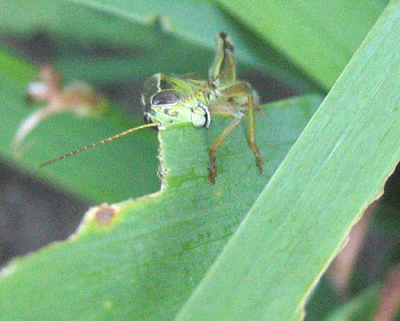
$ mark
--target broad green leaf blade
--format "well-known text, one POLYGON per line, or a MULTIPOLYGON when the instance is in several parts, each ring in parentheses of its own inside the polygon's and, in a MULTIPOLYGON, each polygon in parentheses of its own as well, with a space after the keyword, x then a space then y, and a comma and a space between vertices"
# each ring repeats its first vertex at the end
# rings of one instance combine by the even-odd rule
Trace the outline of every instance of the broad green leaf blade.
MULTIPOLYGON (((305 80, 304 74, 295 69, 282 55, 264 43, 260 44, 260 39, 254 39, 254 35, 244 32, 238 22, 230 18, 211 1, 201 1, 191 0, 183 2, 175 1, 141 0, 137 1, 123 0, 116 1, 104 0, 69 0, 85 9, 89 8, 96 12, 118 17, 123 21, 149 26, 153 23, 157 22, 161 30, 174 35, 181 39, 186 39, 190 41, 193 48, 197 46, 210 50, 214 50, 214 39, 219 32, 223 31, 229 34, 235 41, 235 49, 239 61, 260 69, 261 68, 288 81, 296 82, 296 86, 302 86, 309 89, 313 87, 309 80, 305 80), (201 21, 207 21, 213 23, 196 23, 201 21)), ((202 61, 198 58, 192 57, 193 61, 202 61)), ((164 51, 161 47, 159 52, 164 51)), ((162 45, 166 47, 165 41, 162 45)), ((175 55, 171 55, 172 60, 175 55)))
POLYGON ((370 203, 381 195, 385 181, 393 170, 400 157, 400 72, 400 39, 400 0, 391 2, 309 124, 224 250, 182 311, 178 320, 244 320, 296 320, 301 313, 307 296, 339 249, 350 229, 370 203))
POLYGON ((308 74, 324 88, 329 89, 336 80, 385 6, 381 3, 374 1, 357 0, 299 1, 261 0, 245 2, 238 0, 217 0, 231 12, 258 33, 268 42, 283 53, 301 69, 308 74))
MULTIPOLYGON (((197 1, 193 0, 182 2, 173 1, 143 0, 136 1, 124 0, 115 1, 105 0, 69 0, 78 8, 90 16, 101 14, 119 19, 120 23, 138 29, 142 35, 147 32, 147 40, 152 39, 151 51, 147 50, 147 55, 138 55, 136 63, 144 69, 144 74, 158 67, 165 72, 183 72, 175 68, 184 62, 192 61, 200 66, 205 63, 204 57, 215 48, 215 36, 222 31, 227 33, 234 39, 235 49, 239 63, 267 72, 292 85, 303 90, 315 91, 315 85, 305 75, 273 48, 249 32, 245 31, 238 22, 230 17, 211 1, 197 1), (171 65, 171 61, 176 61, 174 70, 164 69, 171 65), (176 37, 182 42, 177 46, 172 45, 176 37), (154 37, 154 30, 162 34, 160 43, 160 37, 154 37), (190 52, 186 51, 185 40, 189 43, 190 52), (192 23, 195 21, 212 21, 212 23, 192 23), (174 49, 181 48, 179 53, 171 53, 174 49), (169 35, 173 35, 169 41, 163 39, 169 35), (158 54, 163 51, 163 55, 158 54)), ((128 71, 132 68, 121 59, 116 66, 123 65, 128 71)), ((187 73, 199 68, 183 71, 187 73)))
POLYGON ((320 102, 318 97, 310 96, 276 103, 264 106, 263 111, 257 114, 257 140, 266 161, 264 174, 260 175, 256 169, 254 155, 247 145, 245 126, 240 126, 228 139, 218 152, 219 175, 215 186, 208 183, 208 152, 210 144, 230 120, 214 117, 211 129, 199 129, 192 126, 178 126, 160 132, 162 165, 165 185, 161 192, 138 199, 115 205, 111 208, 103 206, 101 211, 95 208, 88 213, 78 233, 65 242, 52 245, 28 257, 18 259, 2 270, 0 280, 0 320, 7 320, 159 320, 171 320, 187 299, 234 231, 307 123, 320 102))
POLYGON ((99 203, 121 201, 134 196, 140 196, 159 189, 160 183, 156 176, 157 170, 157 144, 155 132, 146 131, 138 132, 134 135, 121 139, 113 144, 108 144, 107 149, 103 146, 44 168, 39 168, 39 164, 81 147, 121 132, 138 124, 124 118, 125 114, 113 110, 107 115, 107 119, 97 118, 80 118, 71 114, 61 114, 42 121, 37 128, 28 135, 16 154, 12 151, 12 143, 20 123, 34 110, 26 106, 24 98, 29 82, 36 81, 37 71, 31 66, 4 51, 0 51, 0 94, 2 103, 0 105, 0 125, 1 129, 0 142, 1 157, 27 170, 32 174, 54 183, 76 194, 99 203))
POLYGON ((139 20, 131 19, 122 11, 117 15, 111 12, 67 0, 50 1, 46 0, 20 1, 6 0, 0 2, 0 29, 6 38, 32 37, 36 35, 44 35, 53 46, 51 62, 61 69, 68 80, 72 78, 99 83, 121 81, 125 82, 134 79, 143 81, 148 77, 157 72, 178 73, 198 72, 205 75, 215 50, 215 41, 216 33, 209 37, 207 47, 202 44, 184 41, 164 32, 156 20, 152 21, 144 19, 139 20))
POLYGON ((171 0, 161 2, 157 0, 146 1, 142 0, 135 1, 125 0, 114 1, 102 0, 65 0, 51 1, 45 0, 21 1, 5 0, 0 3, 0 28, 10 37, 15 37, 15 33, 26 36, 40 32, 47 35, 56 42, 55 51, 57 56, 54 62, 70 77, 77 77, 103 83, 105 79, 124 81, 128 79, 144 79, 157 72, 176 73, 189 73, 193 72, 205 74, 215 50, 215 38, 218 32, 225 31, 233 37, 239 63, 246 66, 252 66, 256 70, 278 77, 282 81, 302 90, 315 91, 315 85, 277 51, 252 34, 221 10, 211 1, 192 1, 178 2, 171 0), (200 23, 200 21, 212 21, 212 23, 200 23))

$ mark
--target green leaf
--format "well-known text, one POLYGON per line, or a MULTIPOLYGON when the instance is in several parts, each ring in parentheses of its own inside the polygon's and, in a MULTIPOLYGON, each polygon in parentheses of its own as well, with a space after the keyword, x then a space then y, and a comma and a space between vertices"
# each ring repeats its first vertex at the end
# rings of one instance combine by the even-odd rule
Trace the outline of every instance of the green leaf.
POLYGON ((5 0, 0 3, 0 27, 14 38, 16 32, 24 36, 37 32, 44 34, 55 41, 54 47, 55 63, 69 77, 99 82, 111 79, 121 81, 132 79, 144 79, 159 71, 178 74, 197 72, 205 75, 215 50, 215 36, 221 31, 227 32, 234 40, 237 56, 241 65, 250 66, 255 70, 277 76, 282 81, 291 82, 294 87, 315 91, 315 85, 278 52, 246 30, 213 3, 208 1, 194 1, 177 2, 171 0, 162 2, 155 0, 147 1, 141 0, 137 1, 123 0, 116 1, 102 0, 65 0, 51 1, 47 0, 17 1, 5 0), (212 23, 197 23, 201 21, 212 21, 212 23))
POLYGON ((384 182, 394 169, 400 157, 400 72, 400 40, 400 0, 391 2, 300 137, 240 226, 181 312, 178 320, 247 320, 297 320, 301 314, 306 298, 347 237, 349 231, 368 205, 382 194, 384 182))
POLYGON ((244 2, 240 0, 217 0, 227 9, 256 32, 261 35, 263 39, 284 54, 301 69, 326 89, 330 88, 338 77, 385 6, 377 1, 354 0, 300 1, 261 0, 244 2))
POLYGON ((247 145, 245 126, 239 126, 217 153, 219 172, 215 186, 208 183, 208 151, 211 143, 230 120, 214 117, 211 129, 199 129, 192 126, 179 126, 159 132, 164 181, 164 187, 161 192, 109 207, 94 208, 87 214, 77 234, 65 242, 54 244, 28 257, 15 260, 2 271, 0 282, 0 320, 30 320, 34 319, 51 320, 158 320, 171 319, 184 303, 208 269, 253 203, 306 124, 320 102, 320 97, 308 96, 263 106, 263 110, 256 115, 257 141, 266 162, 263 175, 258 174, 253 153, 247 145))

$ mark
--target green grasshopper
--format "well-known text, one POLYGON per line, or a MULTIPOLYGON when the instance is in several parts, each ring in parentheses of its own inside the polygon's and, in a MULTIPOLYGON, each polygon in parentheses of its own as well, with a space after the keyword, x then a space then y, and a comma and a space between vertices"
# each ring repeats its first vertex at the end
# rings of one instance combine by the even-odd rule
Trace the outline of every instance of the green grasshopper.
POLYGON ((258 100, 255 92, 249 83, 236 80, 234 49, 230 38, 222 31, 217 38, 218 50, 215 60, 210 68, 208 81, 204 81, 172 76, 161 73, 155 75, 146 82, 142 100, 145 109, 144 116, 146 124, 126 131, 93 144, 86 146, 40 165, 41 167, 76 154, 88 149, 108 142, 144 128, 155 127, 162 130, 173 124, 184 122, 190 122, 196 127, 209 128, 211 121, 211 115, 217 115, 234 118, 211 145, 209 155, 210 162, 209 175, 209 180, 213 185, 218 174, 216 159, 216 153, 220 146, 244 118, 248 114, 248 144, 255 154, 257 169, 262 175, 262 168, 263 160, 255 141, 255 125, 254 112, 258 106, 258 100))

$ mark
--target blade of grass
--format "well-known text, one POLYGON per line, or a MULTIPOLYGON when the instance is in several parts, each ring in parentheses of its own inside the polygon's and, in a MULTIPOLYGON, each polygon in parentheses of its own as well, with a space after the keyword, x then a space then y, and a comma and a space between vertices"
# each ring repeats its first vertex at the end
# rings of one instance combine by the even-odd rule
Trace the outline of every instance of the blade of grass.
POLYGON ((264 320, 295 320, 301 315, 305 300, 317 281, 337 252, 352 226, 371 202, 381 195, 385 181, 393 170, 400 157, 400 54, 400 0, 391 2, 309 124, 222 253, 184 308, 176 320, 264 320))
MULTIPOLYGON (((187 1, 183 2, 150 0, 131 1, 127 0, 112 1, 108 0, 70 0, 71 6, 75 5, 75 9, 82 11, 81 15, 88 17, 97 17, 99 13, 110 18, 103 23, 107 24, 114 20, 118 21, 117 30, 122 25, 129 26, 130 33, 121 31, 128 38, 125 42, 132 42, 132 34, 142 34, 142 39, 135 43, 148 42, 152 44, 143 48, 156 47, 158 41, 162 39, 158 46, 145 55, 137 55, 137 64, 142 66, 143 73, 163 64, 162 70, 169 73, 168 65, 174 66, 175 70, 169 70, 174 73, 182 71, 176 69, 177 64, 173 64, 169 62, 179 58, 181 62, 192 62, 200 65, 205 61, 204 57, 210 50, 214 51, 215 45, 215 36, 222 31, 226 32, 233 38, 235 45, 235 50, 239 62, 258 70, 262 70, 303 90, 316 91, 315 84, 301 71, 295 68, 292 63, 260 38, 257 38, 251 30, 247 30, 237 21, 222 11, 211 1, 187 1), (185 50, 178 54, 169 52, 174 50, 174 46, 168 43, 175 42, 175 38, 189 42, 191 47, 188 58, 185 58, 185 50), (146 62, 139 59, 149 55, 154 55, 146 62), (212 23, 193 23, 193 21, 212 21, 212 23), (130 29, 136 27, 136 32, 130 29), (172 39, 166 41, 167 37, 172 39), (158 54, 163 51, 163 55, 158 54)), ((123 65, 129 71, 132 67, 122 59, 115 66, 123 65)), ((199 68, 194 68, 183 72, 191 72, 199 68)), ((180 43, 177 48, 185 48, 180 43)), ((105 28, 101 25, 100 32, 105 28)))
POLYGON ((329 89, 336 80, 384 8, 383 4, 376 1, 355 0, 301 1, 260 0, 247 2, 239 0, 218 0, 224 7, 259 34, 269 43, 283 53, 302 70, 308 74, 324 88, 329 89))
MULTIPOLYGON (((39 53, 41 61, 51 58, 51 62, 59 68, 67 78, 75 78, 96 83, 136 80, 142 81, 156 72, 162 72, 178 74, 195 73, 205 76, 215 50, 215 37, 218 32, 225 31, 233 38, 240 68, 252 69, 246 74, 260 73, 265 77, 273 77, 281 84, 292 87, 297 92, 315 92, 321 89, 300 70, 273 48, 211 2, 207 1, 194 1, 178 2, 171 0, 160 2, 156 0, 147 1, 143 0, 137 1, 121 0, 117 1, 97 0, 42 1, 16 2, 8 0, 0 2, 0 28, 10 43, 22 45, 29 40, 40 39, 51 46, 51 50, 39 53), (193 23, 193 21, 212 21, 212 23, 193 23)), ((33 52, 32 48, 26 45, 26 51, 33 52)))

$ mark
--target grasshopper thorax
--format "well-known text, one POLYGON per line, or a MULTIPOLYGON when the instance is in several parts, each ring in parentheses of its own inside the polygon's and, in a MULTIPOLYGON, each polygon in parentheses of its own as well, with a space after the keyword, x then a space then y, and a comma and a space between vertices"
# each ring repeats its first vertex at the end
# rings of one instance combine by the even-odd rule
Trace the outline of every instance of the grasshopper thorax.
POLYGON ((158 123, 164 127, 173 124, 185 122, 190 122, 197 127, 204 127, 208 128, 211 120, 210 112, 207 106, 207 93, 203 90, 201 90, 206 82, 202 81, 180 78, 160 73, 150 78, 145 84, 142 99, 144 106, 144 116, 146 123, 158 123))

